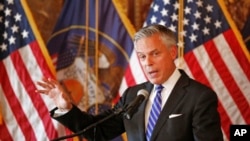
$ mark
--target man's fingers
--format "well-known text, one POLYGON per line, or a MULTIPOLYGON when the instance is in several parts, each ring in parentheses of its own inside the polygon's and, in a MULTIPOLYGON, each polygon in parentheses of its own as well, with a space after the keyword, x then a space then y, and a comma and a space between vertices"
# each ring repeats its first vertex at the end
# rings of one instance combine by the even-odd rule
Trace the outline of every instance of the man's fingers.
POLYGON ((59 81, 53 80, 55 79, 48 78, 49 83, 55 87, 61 85, 57 82, 59 81))
POLYGON ((46 79, 44 79, 43 82, 37 82, 38 85, 46 89, 52 89, 56 87, 54 83, 49 81, 46 79))
POLYGON ((48 95, 48 90, 35 90, 36 93, 39 93, 48 95))
POLYGON ((35 92, 42 94, 44 94, 50 97, 51 98, 55 98, 56 94, 57 93, 50 92, 50 90, 35 90, 35 92))
POLYGON ((46 88, 46 83, 41 82, 37 82, 38 85, 44 88, 46 88))
POLYGON ((54 88, 50 85, 51 84, 41 82, 37 82, 37 84, 43 88, 48 89, 54 88))

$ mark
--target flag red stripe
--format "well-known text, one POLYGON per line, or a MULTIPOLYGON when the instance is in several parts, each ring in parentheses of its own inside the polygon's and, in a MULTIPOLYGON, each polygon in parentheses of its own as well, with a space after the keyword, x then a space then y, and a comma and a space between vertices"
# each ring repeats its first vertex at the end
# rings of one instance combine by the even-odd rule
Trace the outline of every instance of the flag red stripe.
POLYGON ((204 84, 208 86, 210 86, 210 84, 205 75, 203 71, 203 70, 199 64, 199 62, 198 62, 196 57, 195 57, 194 53, 190 51, 189 53, 186 53, 184 57, 185 61, 189 67, 193 76, 194 78, 195 76, 195 79, 204 84))
POLYGON ((240 47, 240 45, 236 37, 234 32, 232 30, 228 30, 228 31, 223 33, 223 36, 224 34, 226 40, 231 48, 232 51, 236 57, 237 60, 243 71, 246 75, 248 79, 249 81, 250 79, 250 63, 248 59, 247 61, 247 57, 242 57, 245 56, 246 56, 243 51, 240 47))
POLYGON ((112 104, 116 104, 120 99, 121 95, 118 91, 118 93, 112 100, 112 104))
POLYGON ((32 49, 33 54, 35 57, 39 66, 41 69, 44 76, 44 77, 48 77, 53 78, 54 76, 48 66, 47 62, 44 61, 46 61, 45 59, 41 59, 41 56, 43 56, 41 49, 39 46, 39 43, 38 45, 37 41, 30 43, 31 51, 32 49))
POLYGON ((13 139, 8 130, 4 121, 2 122, 4 123, 0 124, 0 140, 3 141, 13 141, 13 139))
MULTIPOLYGON (((8 75, 4 66, 3 62, 1 60, 0 64, 1 76, 0 78, 1 82, 5 82, 2 85, 3 91, 5 92, 5 96, 8 101, 8 102, 10 106, 13 111, 12 113, 13 113, 23 133, 25 139, 28 140, 37 140, 35 136, 35 134, 33 130, 31 125, 30 125, 29 121, 26 116, 22 109, 22 107, 19 102, 18 99, 15 94, 13 90, 9 80, 8 75), (27 134, 28 133, 30 134, 27 134)), ((13 58, 15 58, 15 54, 16 54, 15 52, 10 55, 13 58)), ((16 61, 18 61, 17 59, 16 61)))
POLYGON ((206 50, 212 61, 211 62, 215 67, 220 77, 230 94, 241 113, 243 117, 247 122, 248 123, 250 123, 250 113, 249 106, 248 102, 240 89, 235 81, 227 67, 217 49, 215 44, 211 41, 212 42, 206 42, 204 45, 206 50))
MULTIPOLYGON (((72 133, 72 131, 71 131, 67 128, 65 128, 66 135, 71 135, 72 133)), ((68 138, 67 141, 73 141, 73 138, 68 138)))
POLYGON ((231 126, 232 122, 227 113, 225 109, 222 105, 220 101, 218 104, 218 110, 220 114, 221 126, 224 131, 225 134, 228 139, 230 138, 230 132, 229 128, 230 130, 230 124, 231 126))
POLYGON ((125 73, 125 79, 127 83, 128 88, 130 86, 132 86, 136 84, 136 83, 133 75, 131 71, 130 65, 128 65, 125 73))
MULTIPOLYGON (((26 68, 25 64, 23 62, 21 57, 19 53, 20 52, 15 52, 11 54, 11 57, 13 61, 14 66, 20 79, 20 80, 26 89, 32 101, 35 108, 36 110, 37 108, 37 113, 38 113, 44 125, 45 131, 47 135, 50 139, 58 136, 57 132, 52 122, 52 120, 48 113, 50 113, 49 112, 43 100, 39 94, 35 93, 36 88, 34 83, 31 78, 29 72, 26 68)), ((33 70, 31 71, 35 71, 37 70, 33 70)))
MULTIPOLYGON (((184 58, 191 71, 192 74, 195 79, 196 80, 210 87, 211 87, 211 85, 204 73, 202 68, 200 66, 198 61, 195 56, 193 52, 190 52, 185 54, 184 58)), ((229 137, 229 131, 228 129, 230 124, 232 123, 229 117, 221 103, 221 101, 219 101, 218 104, 218 110, 220 114, 222 123, 222 125, 221 125, 226 135, 228 139, 229 137), (226 123, 228 124, 223 124, 226 123)))

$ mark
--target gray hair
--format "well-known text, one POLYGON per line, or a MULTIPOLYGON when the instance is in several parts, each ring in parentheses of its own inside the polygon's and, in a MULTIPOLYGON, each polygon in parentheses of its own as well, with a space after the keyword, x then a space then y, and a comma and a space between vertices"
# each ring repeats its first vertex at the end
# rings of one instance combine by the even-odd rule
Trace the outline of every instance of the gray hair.
POLYGON ((143 38, 148 37, 154 34, 160 34, 160 36, 163 42, 168 46, 176 45, 176 38, 175 33, 168 28, 162 25, 156 24, 152 24, 154 25, 150 25, 142 28, 135 34, 134 39, 134 45, 135 45, 137 41, 143 38))

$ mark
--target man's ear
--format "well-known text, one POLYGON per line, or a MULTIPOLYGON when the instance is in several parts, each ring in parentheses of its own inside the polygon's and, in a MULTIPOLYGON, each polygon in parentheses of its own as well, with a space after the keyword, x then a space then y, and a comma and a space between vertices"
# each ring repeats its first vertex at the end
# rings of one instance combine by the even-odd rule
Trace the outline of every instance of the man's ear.
POLYGON ((178 51, 177 50, 177 46, 172 46, 170 49, 170 54, 174 61, 177 57, 178 51))

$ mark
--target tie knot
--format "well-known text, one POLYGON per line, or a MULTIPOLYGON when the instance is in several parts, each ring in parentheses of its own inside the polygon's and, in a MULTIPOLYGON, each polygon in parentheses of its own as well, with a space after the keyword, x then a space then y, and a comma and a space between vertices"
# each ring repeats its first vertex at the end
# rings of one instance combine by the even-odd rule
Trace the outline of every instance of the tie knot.
POLYGON ((156 90, 157 92, 161 92, 161 91, 164 87, 161 85, 156 85, 156 90))

